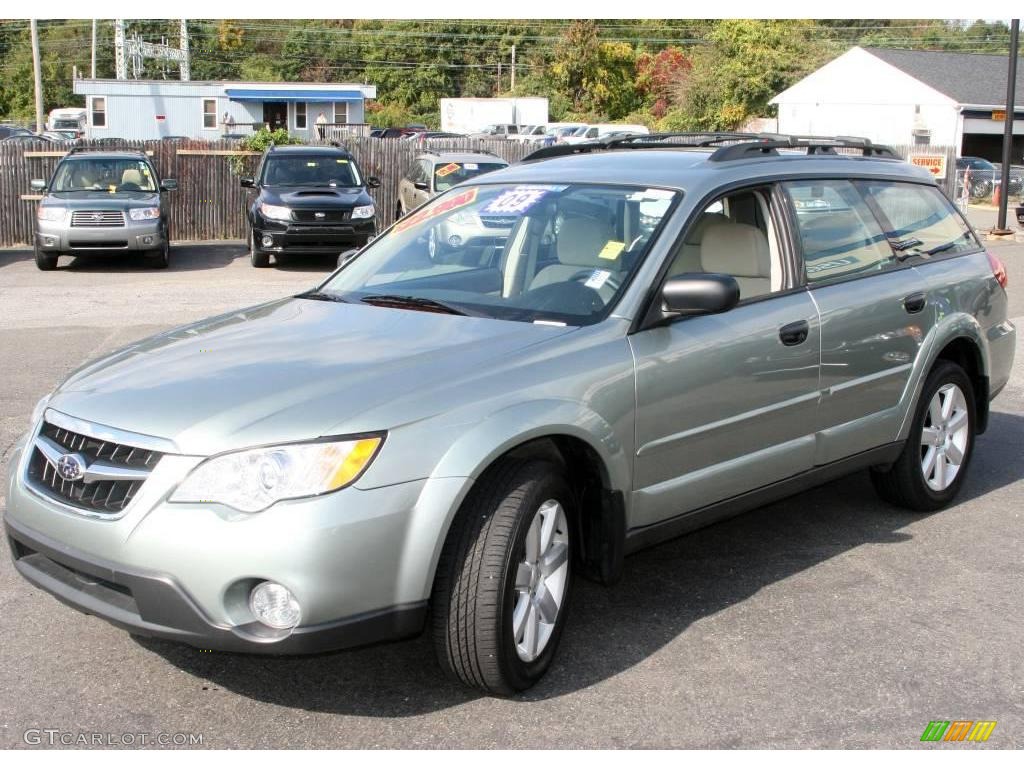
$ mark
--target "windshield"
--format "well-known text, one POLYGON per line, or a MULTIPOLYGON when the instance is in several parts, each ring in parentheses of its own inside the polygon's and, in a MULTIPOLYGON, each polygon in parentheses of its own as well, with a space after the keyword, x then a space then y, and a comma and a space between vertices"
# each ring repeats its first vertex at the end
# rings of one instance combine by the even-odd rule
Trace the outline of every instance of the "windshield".
POLYGON ((640 262, 680 193, 665 190, 596 185, 525 185, 497 184, 462 187, 450 191, 395 224, 320 288, 321 292, 348 301, 380 302, 386 300, 422 309, 426 301, 458 313, 519 321, 579 325, 594 323, 607 315, 640 262))
POLYGON ((53 125, 54 129, 77 129, 79 126, 79 122, 77 119, 62 118, 54 120, 53 125))
POLYGON ((318 186, 349 187, 362 186, 358 171, 352 160, 334 155, 311 155, 272 156, 265 161, 261 183, 266 186, 318 186))
POLYGON ((95 191, 106 191, 112 194, 119 192, 155 192, 157 187, 154 172, 147 161, 139 159, 115 158, 79 158, 64 160, 56 170, 50 192, 95 191))
POLYGON ((455 185, 489 172, 507 167, 507 163, 500 162, 477 163, 473 162, 452 162, 448 163, 439 163, 434 165, 435 191, 446 191, 455 185))

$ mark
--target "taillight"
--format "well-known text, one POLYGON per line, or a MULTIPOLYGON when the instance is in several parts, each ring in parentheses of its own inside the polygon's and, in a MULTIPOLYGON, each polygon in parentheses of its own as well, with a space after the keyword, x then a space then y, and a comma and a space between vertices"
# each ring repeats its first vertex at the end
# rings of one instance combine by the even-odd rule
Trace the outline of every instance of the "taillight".
POLYGON ((1000 259, 990 252, 986 251, 988 260, 994 276, 1002 288, 1006 289, 1008 284, 1008 277, 1005 266, 1000 259))

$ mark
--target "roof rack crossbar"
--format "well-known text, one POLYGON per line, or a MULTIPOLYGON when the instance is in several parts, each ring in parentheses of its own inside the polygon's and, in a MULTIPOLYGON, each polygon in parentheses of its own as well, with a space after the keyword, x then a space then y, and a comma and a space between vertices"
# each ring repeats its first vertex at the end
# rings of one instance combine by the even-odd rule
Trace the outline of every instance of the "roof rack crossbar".
POLYGON ((841 136, 830 137, 769 134, 759 134, 757 140, 733 144, 721 147, 711 155, 708 162, 724 162, 748 158, 760 155, 778 155, 777 149, 806 149, 807 155, 837 155, 836 149, 859 149, 864 157, 900 158, 889 146, 873 144, 870 139, 861 137, 841 136))

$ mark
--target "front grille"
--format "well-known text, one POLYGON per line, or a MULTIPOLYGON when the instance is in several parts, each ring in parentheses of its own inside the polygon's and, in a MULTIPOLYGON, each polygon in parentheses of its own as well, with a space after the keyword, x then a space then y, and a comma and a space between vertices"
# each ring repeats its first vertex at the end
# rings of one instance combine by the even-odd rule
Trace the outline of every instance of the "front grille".
POLYGON ((125 222, 124 213, 119 210, 100 210, 96 211, 78 210, 72 211, 71 226, 76 227, 121 227, 125 226, 125 222))
POLYGON ((69 248, 82 250, 87 249, 103 250, 120 249, 127 248, 128 244, 127 241, 105 240, 101 241, 97 240, 79 241, 69 240, 69 248))
POLYGON ((293 209, 293 220, 298 222, 327 224, 340 222, 349 220, 351 215, 351 211, 345 210, 337 210, 293 209))
POLYGON ((108 473, 123 468, 133 479, 93 480, 86 482, 88 478, 71 481, 62 478, 53 462, 47 458, 37 439, 28 468, 28 478, 35 488, 65 503, 99 514, 116 514, 125 509, 146 480, 142 473, 152 469, 164 454, 159 452, 106 441, 73 432, 45 422, 39 434, 66 451, 81 456, 89 466, 100 463, 108 473))
POLYGON ((493 228, 510 229, 517 221, 517 216, 481 216, 480 218, 483 225, 488 228, 493 228))

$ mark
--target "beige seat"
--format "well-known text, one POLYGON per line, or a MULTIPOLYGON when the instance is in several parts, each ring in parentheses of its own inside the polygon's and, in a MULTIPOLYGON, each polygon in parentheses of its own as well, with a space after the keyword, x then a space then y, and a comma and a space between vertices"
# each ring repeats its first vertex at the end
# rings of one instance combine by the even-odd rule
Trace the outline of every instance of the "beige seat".
POLYGON ((740 300, 771 292, 770 276, 771 262, 770 248, 766 235, 755 226, 733 222, 716 222, 705 230, 701 241, 700 254, 702 271, 727 274, 735 277, 740 289, 740 300))
POLYGON ((143 178, 141 172, 137 169, 128 168, 122 173, 121 184, 122 186, 128 184, 133 184, 141 188, 143 185, 143 178))
MULTIPOLYGON (((619 260, 603 259, 599 255, 610 240, 614 239, 609 221, 585 217, 577 216, 564 219, 559 229, 559 233, 555 245, 555 252, 559 263, 550 265, 540 270, 530 283, 529 290, 566 281, 587 268, 608 270, 614 274, 622 269, 619 260)), ((607 300, 614 294, 614 290, 606 284, 597 291, 607 300)))
POLYGON ((685 235, 683 245, 673 261, 669 272, 670 276, 701 271, 700 245, 705 231, 711 226, 718 223, 727 223, 731 220, 723 214, 704 212, 698 218, 685 235))

